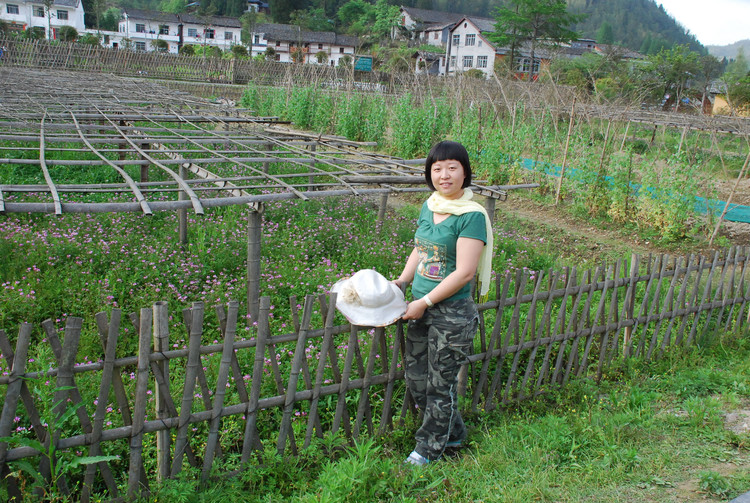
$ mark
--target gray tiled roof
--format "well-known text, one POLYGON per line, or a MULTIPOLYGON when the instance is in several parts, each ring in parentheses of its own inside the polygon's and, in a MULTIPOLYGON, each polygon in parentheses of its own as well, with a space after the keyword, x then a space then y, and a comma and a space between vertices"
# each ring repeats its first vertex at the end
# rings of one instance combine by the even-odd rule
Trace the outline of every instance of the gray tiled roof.
POLYGON ((285 24, 279 24, 268 23, 256 25, 254 31, 257 33, 263 33, 268 40, 283 41, 289 41, 301 43, 324 43, 333 45, 350 46, 356 47, 359 43, 357 37, 344 35, 338 35, 333 32, 318 32, 301 30, 298 26, 285 24))
POLYGON ((209 26, 235 28, 241 28, 242 26, 240 21, 236 18, 221 16, 215 16, 204 18, 191 14, 184 13, 177 15, 183 23, 201 24, 199 25, 208 24, 209 26))
MULTIPOLYGON (((75 8, 80 4, 79 0, 55 0, 53 5, 59 6, 63 6, 68 7, 75 8)), ((34 2, 37 3, 43 3, 41 2, 34 2)))
MULTIPOLYGON (((235 18, 219 16, 214 16, 204 19, 195 15, 186 13, 178 14, 130 8, 124 9, 128 17, 132 19, 143 20, 159 23, 178 23, 207 24, 210 26, 220 27, 241 28, 241 22, 235 18)), ((62 0, 66 2, 72 0, 62 0)))
POLYGON ((131 8, 123 9, 128 18, 133 19, 167 23, 178 23, 179 19, 176 14, 154 11, 131 8))
POLYGON ((467 19, 477 26, 480 32, 480 33, 491 32, 495 32, 495 25, 497 21, 494 19, 481 17, 467 16, 467 19))
POLYGON ((402 7, 402 10, 410 15, 415 20, 426 24, 441 23, 441 24, 454 23, 460 20, 464 16, 461 14, 430 10, 407 7, 402 7))

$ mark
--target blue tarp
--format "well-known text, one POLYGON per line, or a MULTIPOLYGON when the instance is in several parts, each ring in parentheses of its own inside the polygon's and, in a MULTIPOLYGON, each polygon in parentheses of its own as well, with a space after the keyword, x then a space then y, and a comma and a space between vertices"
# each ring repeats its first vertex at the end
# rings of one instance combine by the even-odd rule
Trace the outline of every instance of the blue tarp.
MULTIPOLYGON (((706 198, 696 197, 696 204, 695 209, 697 213, 705 214, 710 210, 716 217, 720 216, 726 204, 726 201, 714 200, 707 200, 706 198)), ((556 177, 560 176, 561 167, 545 162, 536 162, 530 159, 523 159, 521 164, 525 169, 544 173, 556 177)), ((750 223, 750 206, 734 204, 730 204, 729 208, 725 216, 725 220, 737 222, 750 223)), ((576 180, 577 176, 578 170, 574 168, 566 168, 566 176, 576 180)), ((634 185, 634 191, 639 190, 640 186, 634 185)), ((611 180, 609 176, 605 178, 611 180)))

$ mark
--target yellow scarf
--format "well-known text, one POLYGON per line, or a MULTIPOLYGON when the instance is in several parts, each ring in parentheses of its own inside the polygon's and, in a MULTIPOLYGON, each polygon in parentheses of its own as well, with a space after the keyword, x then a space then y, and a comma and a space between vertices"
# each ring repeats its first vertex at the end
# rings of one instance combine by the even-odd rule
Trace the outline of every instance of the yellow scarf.
POLYGON ((445 198, 436 191, 427 199, 427 206, 432 212, 437 213, 460 215, 471 212, 480 212, 485 216, 487 240, 478 264, 477 273, 479 284, 480 300, 485 301, 489 289, 492 266, 493 244, 493 233, 490 219, 484 207, 475 201, 472 201, 473 193, 470 189, 464 187, 463 194, 459 199, 451 200, 445 198))

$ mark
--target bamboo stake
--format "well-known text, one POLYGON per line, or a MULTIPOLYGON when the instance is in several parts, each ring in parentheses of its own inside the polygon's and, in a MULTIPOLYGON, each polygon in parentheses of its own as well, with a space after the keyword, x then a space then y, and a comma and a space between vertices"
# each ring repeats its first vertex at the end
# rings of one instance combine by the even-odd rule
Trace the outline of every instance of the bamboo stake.
POLYGON ((562 184, 565 172, 570 140, 571 135, 575 116, 575 110, 576 98, 574 97, 571 109, 568 129, 561 168, 560 175, 558 179, 555 201, 555 205, 559 205, 561 192, 562 184))
POLYGON ((749 151, 742 168, 728 197, 722 212, 716 225, 709 241, 709 246, 711 246, 717 234, 731 203, 732 198, 736 192, 737 188, 744 177, 748 167, 750 163, 750 151, 749 151))
POLYGON ((259 311, 260 315, 258 322, 258 330, 256 340, 252 381, 249 400, 245 414, 246 420, 242 450, 241 461, 246 464, 250 459, 251 450, 255 449, 262 450, 262 445, 258 436, 257 423, 258 402, 260 396, 263 377, 264 358, 266 347, 266 342, 270 333, 269 323, 270 303, 270 298, 265 296, 260 299, 259 311))
POLYGON ((143 434, 148 396, 146 392, 148 387, 149 373, 150 333, 152 321, 152 309, 142 308, 140 315, 141 325, 139 335, 138 362, 137 369, 135 402, 130 442, 130 460, 128 474, 128 496, 132 501, 148 492, 148 480, 139 477, 143 463, 142 455, 143 443, 143 434))
POLYGON ((234 342, 236 333, 239 304, 235 301, 231 301, 228 306, 228 311, 227 324, 224 336, 223 350, 216 383, 216 390, 214 394, 214 400, 209 429, 208 439, 207 439, 201 479, 202 484, 206 484, 212 466, 218 440, 219 429, 221 417, 221 413, 223 409, 232 357, 234 353, 234 342))
POLYGON ((178 425, 175 441, 174 454, 170 476, 174 477, 181 471, 183 458, 188 446, 188 431, 195 389, 200 364, 200 346, 203 326, 203 302, 194 302, 192 308, 192 312, 188 345, 188 355, 178 425))

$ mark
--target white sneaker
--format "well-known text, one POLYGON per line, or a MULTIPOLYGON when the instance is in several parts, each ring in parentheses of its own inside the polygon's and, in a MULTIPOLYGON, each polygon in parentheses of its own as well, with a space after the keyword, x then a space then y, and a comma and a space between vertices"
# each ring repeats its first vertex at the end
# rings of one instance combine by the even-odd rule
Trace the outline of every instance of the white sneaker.
POLYGON ((415 451, 412 451, 405 461, 405 463, 419 466, 428 464, 430 461, 415 451))

